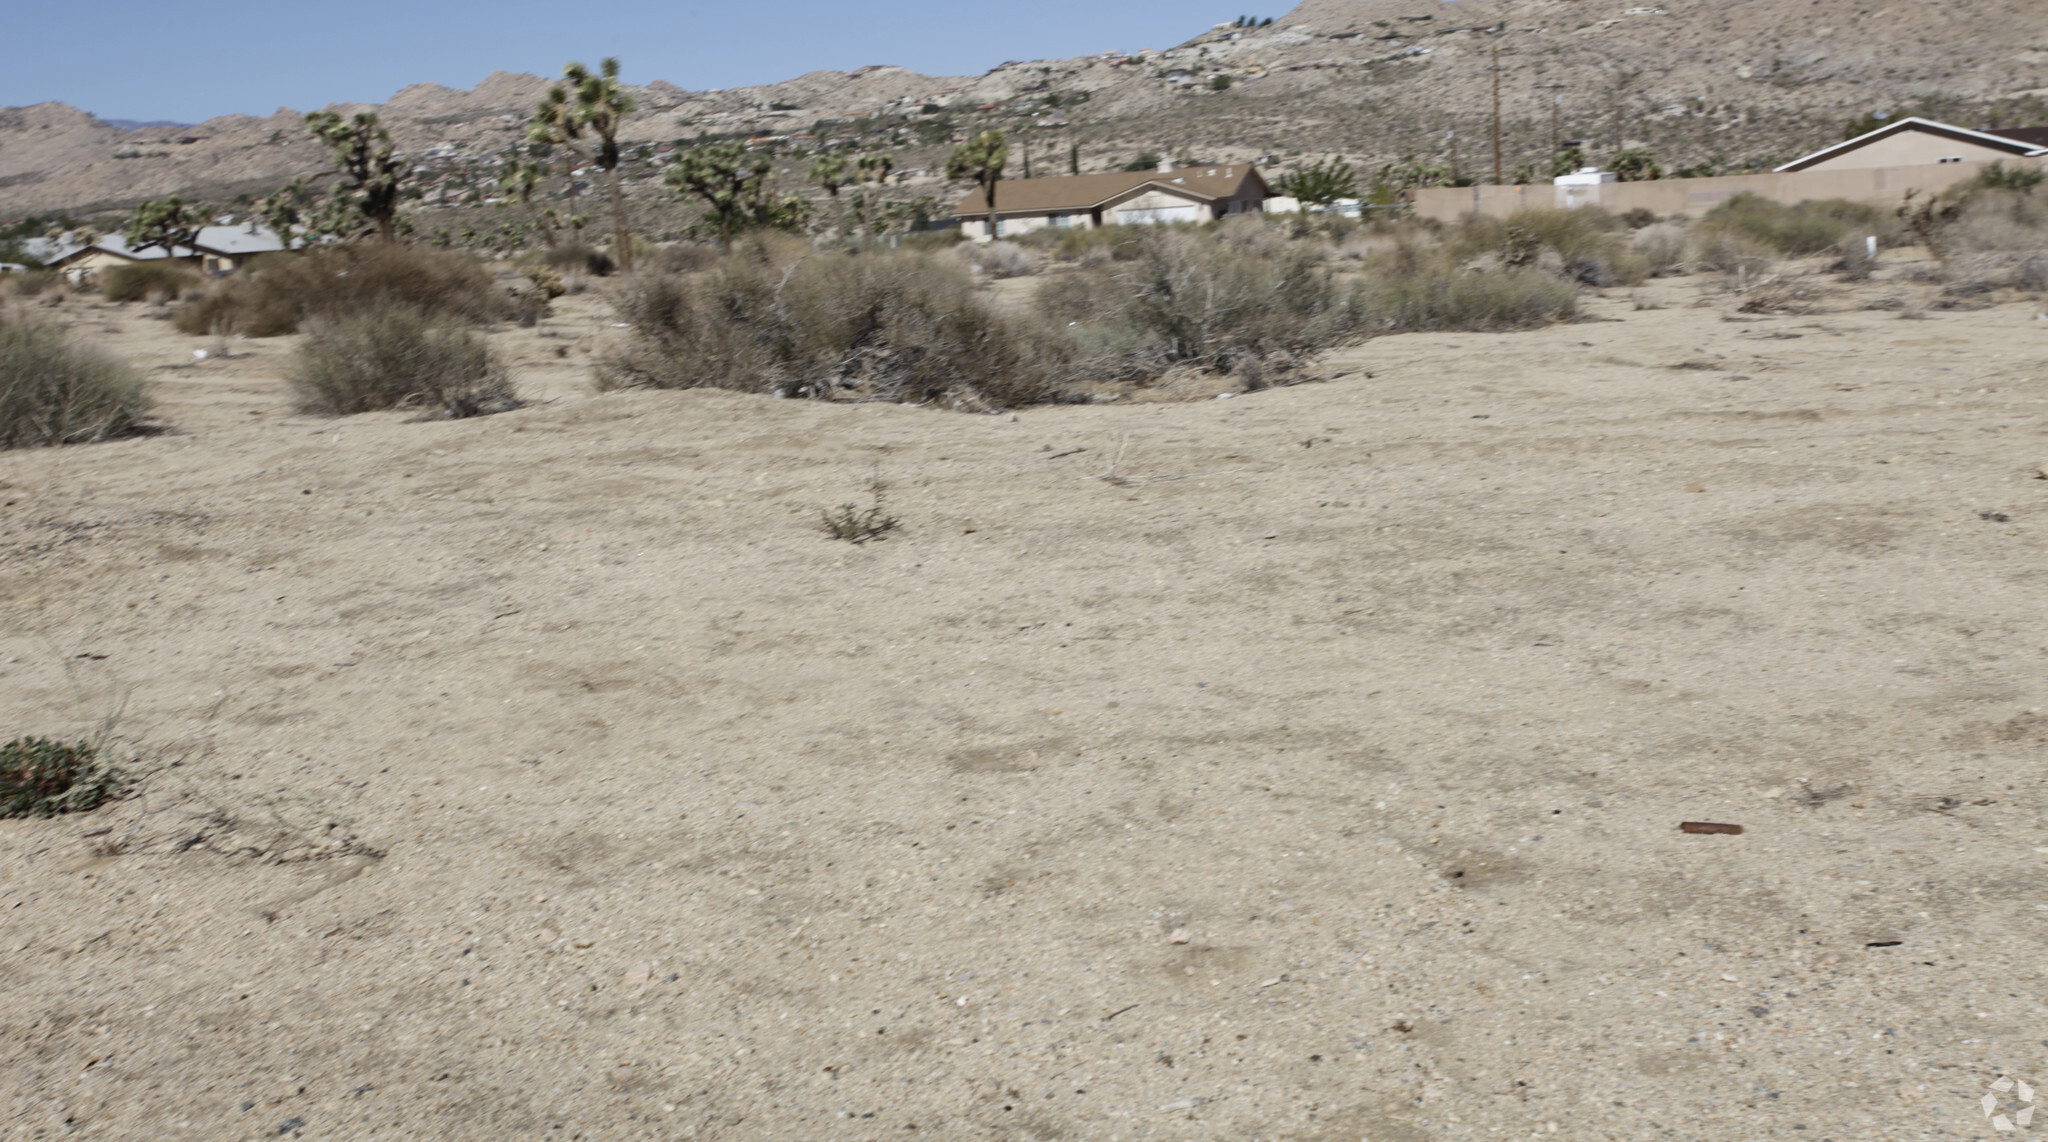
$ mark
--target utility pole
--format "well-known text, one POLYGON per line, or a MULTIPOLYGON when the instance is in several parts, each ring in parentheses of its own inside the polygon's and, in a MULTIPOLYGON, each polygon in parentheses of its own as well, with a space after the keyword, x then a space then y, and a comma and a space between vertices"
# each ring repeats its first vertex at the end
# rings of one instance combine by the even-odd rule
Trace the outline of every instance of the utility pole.
POLYGON ((1500 95, 1500 78, 1501 68, 1498 62, 1501 48, 1496 44, 1492 49, 1492 113, 1493 185, 1503 185, 1500 95))
POLYGON ((1558 154, 1562 150, 1561 133, 1561 106, 1562 92, 1569 86, 1562 83, 1538 84, 1540 89, 1553 90, 1554 96, 1552 122, 1552 155, 1558 154))

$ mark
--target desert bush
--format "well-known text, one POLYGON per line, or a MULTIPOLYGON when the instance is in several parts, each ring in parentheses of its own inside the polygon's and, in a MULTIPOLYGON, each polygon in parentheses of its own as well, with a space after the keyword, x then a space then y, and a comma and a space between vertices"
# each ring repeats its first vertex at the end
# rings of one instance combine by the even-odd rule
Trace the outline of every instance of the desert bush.
POLYGON ((1501 218, 1473 218, 1459 224, 1443 236, 1448 249, 1464 257, 1497 255, 1503 268, 1533 267, 1546 269, 1570 280, 1596 287, 1638 284, 1650 275, 1650 263, 1632 247, 1618 218, 1596 207, 1573 210, 1529 210, 1501 218))
POLYGON ((1640 230, 1659 222, 1658 216, 1651 210, 1641 207, 1637 207, 1623 212, 1618 216, 1618 221, 1624 226, 1632 230, 1640 230))
POLYGON ((1526 265, 1490 270, 1462 268, 1449 252, 1421 251, 1406 247, 1369 267, 1353 301, 1354 323, 1362 332, 1375 333, 1438 330, 1491 331, 1533 327, 1568 318, 1576 312, 1577 287, 1555 275, 1526 265))
POLYGON ((0 448, 69 444, 102 440, 132 432, 139 428, 150 407, 147 382, 129 365, 101 351, 76 344, 57 327, 35 321, 0 321, 0 448))
POLYGON ((1056 261, 1094 263, 1110 260, 1132 260, 1139 256, 1142 241, 1153 229, 1149 227, 1107 225, 1093 228, 1063 228, 1057 231, 1043 230, 1026 237, 1035 237, 1043 233, 1051 246, 1053 257, 1056 261))
POLYGON ((54 270, 36 268, 0 276, 0 292, 19 297, 32 297, 40 295, 47 291, 61 291, 65 284, 62 274, 54 270))
POLYGON ((638 274, 618 296, 619 314, 635 331, 628 346, 599 363, 599 389, 712 387, 828 400, 838 394, 919 403, 938 401, 957 407, 1010 406, 1054 398, 1069 353, 1065 342, 1038 324, 998 314, 981 302, 964 270, 915 252, 819 253, 798 245, 745 241, 718 267, 695 278, 638 274))
POLYGON ((127 302, 150 300, 173 300, 200 290, 202 282, 200 276, 189 267, 166 260, 132 262, 116 267, 101 275, 102 294, 108 301, 127 302))
POLYGON ((517 405, 513 386, 480 337, 458 319, 392 304, 345 316, 316 318, 310 322, 287 376, 299 411, 337 415, 413 406, 441 409, 456 417, 506 410, 517 405))
POLYGON ((1877 235, 1881 245, 1894 245, 1899 229, 1896 221, 1875 205, 1838 199, 1806 201, 1789 206, 1749 193, 1735 195, 1703 216, 1698 229, 1702 237, 1738 236, 1770 248, 1781 255, 1800 257, 1826 252, 1850 235, 1877 235))
POLYGON ((1694 259, 1701 268, 1725 274, 1745 281, 1766 272, 1776 262, 1778 252, 1770 246, 1740 231, 1716 229, 1707 231, 1697 236, 1694 259))
POLYGON ((998 240, 979 245, 965 244, 956 248, 954 255, 973 272, 983 273, 992 278, 1006 278, 1031 275, 1038 268, 1039 257, 1035 252, 1013 242, 998 240))
POLYGON ((1139 256, 1119 273, 1132 287, 1120 319, 1156 337, 1164 363, 1230 369, 1279 354, 1297 355, 1334 345, 1350 334, 1352 316, 1316 249, 1292 244, 1272 255, 1197 231, 1176 229, 1148 234, 1139 244, 1139 256))
POLYGON ((716 248, 707 244, 686 243, 654 248, 635 258, 636 273, 675 274, 701 272, 716 264, 719 255, 716 248))
POLYGON ((1669 222, 1661 222, 1646 226, 1636 231, 1632 240, 1633 249, 1644 260, 1649 276, 1656 277, 1683 273, 1687 265, 1691 242, 1686 229, 1681 225, 1669 222))
POLYGON ((386 243, 368 243, 265 256, 244 271, 220 282, 179 309, 173 323, 184 333, 202 335, 229 329, 249 336, 262 337, 294 333, 310 318, 338 319, 390 306, 477 323, 504 320, 512 315, 512 302, 482 265, 464 253, 386 243))
POLYGON ((579 273, 594 276, 607 276, 615 270, 614 259, 606 252, 582 243, 566 243, 540 250, 531 260, 565 275, 579 273))
POLYGON ((115 768, 102 761, 99 748, 87 741, 67 743, 25 735, 0 746, 0 818, 46 818, 65 813, 90 811, 117 793, 122 780, 115 768))
POLYGON ((2038 168, 2016 167, 2008 168, 2001 159, 1980 171, 1974 180, 1976 185, 1982 189, 2028 194, 2048 179, 2048 172, 2038 168))

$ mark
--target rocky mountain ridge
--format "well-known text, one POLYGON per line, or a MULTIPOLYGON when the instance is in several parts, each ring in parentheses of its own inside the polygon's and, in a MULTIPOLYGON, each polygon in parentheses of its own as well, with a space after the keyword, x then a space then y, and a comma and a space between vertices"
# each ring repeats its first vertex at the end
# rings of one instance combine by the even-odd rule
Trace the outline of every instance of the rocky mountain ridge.
MULTIPOLYGON (((891 147, 904 163, 931 162, 958 133, 983 124, 1008 127, 1041 164, 1064 163, 1071 143, 1089 170, 1119 165, 1140 150, 1222 161, 1338 152, 1370 167, 1408 155, 1451 161, 1472 177, 1491 178, 1491 105, 1497 75, 1502 109, 1504 175, 1545 164, 1554 133, 1586 140, 1593 153, 1645 144, 1670 164, 1759 165, 1838 138, 1843 121, 1879 111, 1932 111, 1963 120, 2048 121, 2048 30, 2033 0, 1979 0, 1967 6, 1832 0, 1790 6, 1775 0, 1460 0, 1307 0, 1265 28, 1212 28, 1166 51, 1006 63, 978 77, 936 77, 888 66, 814 72, 774 84, 697 92, 659 81, 634 89, 640 104, 625 133, 635 144, 738 134, 810 145, 839 141, 891 147)), ((112 208, 173 191, 219 199, 261 191, 326 165, 296 111, 223 116, 193 126, 122 129, 62 103, 0 110, 0 219, 39 212, 112 208)), ((441 161, 482 163, 520 141, 526 117, 550 80, 498 71, 468 91, 415 83, 375 108, 409 151, 441 161)))

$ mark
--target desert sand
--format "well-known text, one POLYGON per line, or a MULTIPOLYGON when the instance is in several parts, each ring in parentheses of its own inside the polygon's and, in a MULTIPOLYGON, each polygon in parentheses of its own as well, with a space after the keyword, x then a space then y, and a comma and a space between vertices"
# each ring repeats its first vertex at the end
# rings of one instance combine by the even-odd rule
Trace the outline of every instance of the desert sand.
POLYGON ((469 421, 294 415, 278 380, 290 341, 236 342, 225 360, 133 307, 60 306, 79 332, 157 370, 166 434, 0 458, 0 733, 87 734, 108 717, 146 775, 138 795, 82 817, 0 823, 0 1138, 1359 1140, 1776 1138, 1820 1142, 1995 1136, 1978 1101, 1999 1074, 2048 1084, 2042 787, 2048 322, 2019 300, 1903 321, 1838 285, 1807 314, 1747 315, 1703 277, 1588 300, 1588 320, 1527 333, 1382 337, 1325 360, 1319 382, 1207 400, 1034 408, 1003 416, 699 392, 590 395, 585 370, 611 319, 594 297, 571 298, 543 329, 496 333, 536 405, 469 421), (880 475, 899 531, 861 546, 826 539, 817 519, 880 475), (1743 824, 1741 836, 1682 833, 1686 820, 1743 824))

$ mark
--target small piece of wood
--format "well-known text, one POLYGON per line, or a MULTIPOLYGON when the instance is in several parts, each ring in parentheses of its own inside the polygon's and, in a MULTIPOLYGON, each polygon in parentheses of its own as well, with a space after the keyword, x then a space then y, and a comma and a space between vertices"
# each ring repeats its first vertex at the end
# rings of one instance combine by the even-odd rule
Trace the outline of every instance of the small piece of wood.
POLYGON ((1739 835, 1744 832, 1744 827, 1739 824, 1687 821, 1680 824, 1681 831, 1691 834, 1716 834, 1739 835))

